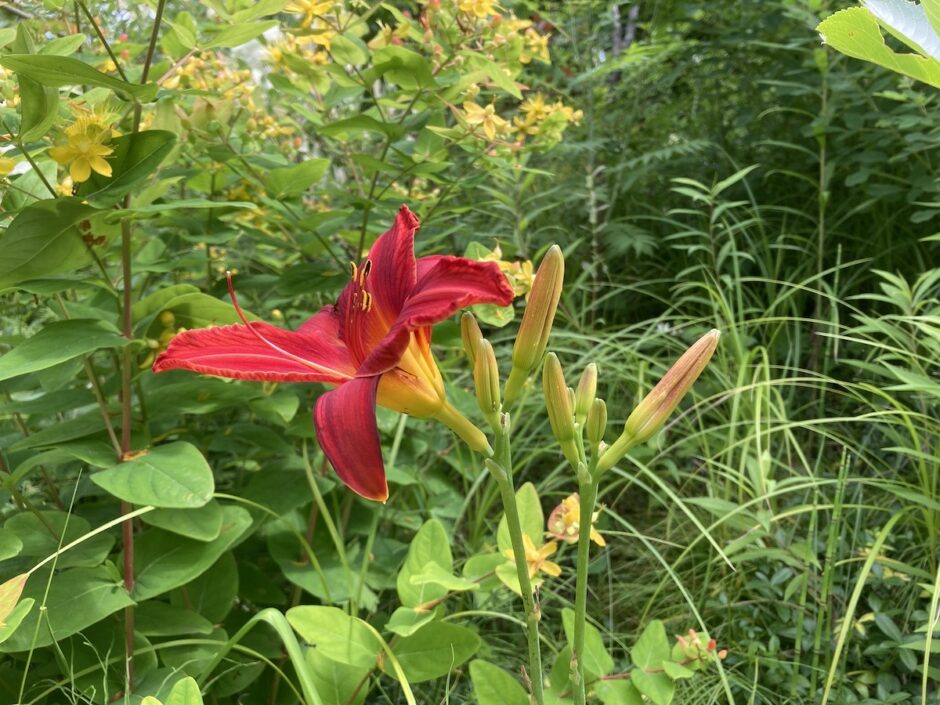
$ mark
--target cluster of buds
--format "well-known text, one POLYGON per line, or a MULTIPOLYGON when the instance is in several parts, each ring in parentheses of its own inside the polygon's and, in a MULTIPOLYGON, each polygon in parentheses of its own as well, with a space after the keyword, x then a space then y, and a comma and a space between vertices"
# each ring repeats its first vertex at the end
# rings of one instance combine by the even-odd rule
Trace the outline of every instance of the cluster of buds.
POLYGON ((705 667, 708 661, 715 657, 724 661, 728 653, 726 649, 717 650, 717 641, 706 634, 700 634, 695 630, 690 628, 686 636, 676 635, 677 644, 673 647, 672 658, 690 668, 701 669, 705 667))

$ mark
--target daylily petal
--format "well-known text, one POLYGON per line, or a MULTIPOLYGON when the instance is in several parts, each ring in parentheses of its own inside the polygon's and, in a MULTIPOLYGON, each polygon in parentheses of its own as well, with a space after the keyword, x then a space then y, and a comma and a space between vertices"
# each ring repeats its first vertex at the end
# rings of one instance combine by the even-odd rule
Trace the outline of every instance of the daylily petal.
POLYGON ((419 227, 419 219, 407 206, 402 205, 397 214, 394 225, 389 230, 379 237, 370 249, 367 262, 371 261, 370 270, 365 280, 366 288, 373 298, 375 307, 379 308, 390 322, 396 318, 417 281, 417 271, 414 253, 414 236, 419 227))
MULTIPOLYGON (((451 256, 442 256, 428 268, 417 282, 397 320, 388 333, 372 350, 359 367, 358 375, 380 374, 396 366, 411 340, 411 332, 417 329, 425 328, 446 319, 462 308, 476 304, 485 303, 507 305, 513 301, 513 291, 508 281, 495 262, 479 262, 451 256)), ((423 337, 429 342, 430 338, 428 334, 423 337)))
POLYGON ((376 392, 380 380, 377 376, 352 380, 335 389, 324 394, 318 399, 314 411, 314 421, 319 445, 341 480, 354 491, 365 498, 384 502, 389 497, 375 414, 376 392))
POLYGON ((355 372, 355 367, 346 349, 336 338, 311 327, 293 332, 282 329, 266 323, 254 321, 249 325, 233 325, 183 331, 172 339, 167 350, 159 355, 153 366, 155 373, 171 369, 186 369, 201 373, 236 379, 285 382, 321 382, 340 384, 351 378, 355 372))

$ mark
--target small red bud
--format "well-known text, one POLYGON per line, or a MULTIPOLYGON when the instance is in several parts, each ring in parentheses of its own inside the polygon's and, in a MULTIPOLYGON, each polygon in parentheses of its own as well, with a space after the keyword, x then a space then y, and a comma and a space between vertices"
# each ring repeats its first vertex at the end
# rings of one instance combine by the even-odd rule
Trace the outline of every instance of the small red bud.
POLYGON ((708 641, 707 650, 710 652, 715 650, 716 646, 716 640, 713 638, 708 641))

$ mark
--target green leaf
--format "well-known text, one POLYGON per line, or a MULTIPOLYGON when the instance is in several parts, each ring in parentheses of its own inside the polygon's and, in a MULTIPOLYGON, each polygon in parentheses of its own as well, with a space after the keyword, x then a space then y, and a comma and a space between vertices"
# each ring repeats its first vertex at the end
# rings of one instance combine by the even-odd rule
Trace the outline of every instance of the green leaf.
POLYGON ((14 610, 27 583, 29 575, 24 573, 9 579, 0 585, 0 626, 5 626, 5 622, 14 610))
POLYGON ((200 508, 171 508, 159 509, 149 512, 141 517, 142 521, 152 526, 200 541, 211 541, 217 538, 222 531, 223 513, 221 505, 216 500, 212 500, 200 508))
POLYGON ((477 659, 471 662, 469 668, 473 689, 478 705, 529 705, 529 699, 525 690, 518 680, 501 668, 482 660, 477 659))
POLYGON ((412 576, 422 573, 429 563, 435 563, 445 572, 449 574, 453 572, 453 561, 448 537, 444 528, 437 519, 428 519, 416 534, 411 543, 407 557, 397 577, 396 584, 399 598, 403 606, 414 607, 443 597, 448 591, 446 587, 430 583, 415 586, 411 581, 412 576))
MULTIPOLYGON (((220 30, 213 33, 213 39, 203 45, 204 49, 221 48, 230 48, 239 46, 253 40, 268 30, 278 25, 277 20, 267 20, 269 21, 226 25, 220 30)), ((206 31, 212 31, 214 27, 209 27, 206 31)))
POLYGON ((414 633, 423 626, 435 619, 435 610, 418 610, 408 607, 400 606, 394 612, 384 628, 402 637, 408 636, 414 633))
POLYGON ((19 554, 23 546, 22 542, 16 534, 6 529, 0 528, 0 561, 14 557, 19 554))
POLYGON ((206 635, 211 634, 214 628, 210 621, 195 611, 179 606, 175 606, 155 600, 149 600, 139 605, 135 610, 135 630, 147 637, 164 637, 184 635, 206 635))
POLYGON ((392 123, 382 122, 368 115, 357 115, 352 117, 336 121, 316 129, 322 135, 343 139, 361 132, 373 132, 388 136, 393 139, 403 134, 403 128, 399 125, 392 123))
POLYGON ((26 598, 19 601, 13 609, 7 616, 5 620, 0 620, 0 644, 8 640, 13 634, 30 612, 36 601, 34 598, 26 598))
POLYGON ((88 255, 77 225, 99 211, 75 198, 61 198, 36 202, 23 208, 0 237, 0 252, 4 252, 0 264, 0 289, 7 288, 26 280, 74 270, 88 261, 88 255))
MULTIPOLYGON (((19 553, 20 558, 44 559, 57 551, 60 544, 65 545, 82 537, 91 531, 90 522, 78 515, 59 511, 41 510, 36 514, 28 512, 13 515, 4 523, 4 529, 15 534, 21 542, 22 546, 19 553)), ((59 556, 56 566, 59 570, 70 567, 95 567, 101 564, 110 552, 115 540, 114 535, 107 533, 102 533, 86 540, 59 556)))
POLYGON ((413 51, 400 46, 390 45, 377 50, 373 56, 374 67, 372 71, 385 77, 389 81, 407 90, 433 86, 434 80, 431 65, 424 57, 413 51))
MULTIPOLYGON (((136 600, 145 600, 190 582, 209 569, 245 532, 252 524, 251 516, 244 508, 227 506, 223 510, 223 529, 218 538, 210 542, 203 542, 181 538, 177 535, 157 529, 151 529, 140 534, 136 539, 135 554, 135 585, 133 594, 136 600)), ((219 587, 215 586, 215 593, 218 594, 219 587)))
MULTIPOLYGON (((528 534, 533 543, 537 547, 542 545, 545 528, 544 516, 536 488, 531 482, 527 482, 517 490, 516 495, 521 527, 524 534, 528 534)), ((507 522, 504 514, 499 524, 497 534, 497 542, 500 552, 512 549, 511 541, 507 522)))
POLYGON ((80 48, 87 38, 84 34, 78 33, 67 36, 54 39, 42 45, 39 49, 38 54, 43 55, 66 56, 71 55, 80 48))
POLYGON ((194 508, 203 506, 210 500, 214 491, 214 482, 211 469, 201 452, 194 446, 186 442, 178 441, 154 448, 142 456, 119 464, 110 469, 90 475, 93 482, 118 498, 136 505, 151 505, 164 508, 194 508))
POLYGON ((44 136, 56 119, 58 111, 58 91, 54 88, 47 87, 25 76, 20 75, 18 79, 21 101, 20 109, 21 115, 19 139, 25 143, 37 140, 44 136))
POLYGON ((478 589, 478 585, 470 580, 453 575, 439 564, 434 562, 429 562, 418 572, 411 575, 410 582, 414 586, 434 585, 442 587, 448 592, 458 592, 478 589))
POLYGON ((134 604, 124 589, 119 576, 107 565, 93 568, 76 568, 56 573, 52 578, 48 593, 46 587, 49 577, 49 568, 43 569, 32 576, 23 593, 24 598, 32 598, 45 606, 45 610, 33 610, 25 618, 16 632, 0 646, 0 652, 16 652, 45 647, 79 632, 124 608, 134 604))
POLYGON ((306 189, 321 178, 330 164, 330 159, 310 159, 299 164, 273 169, 268 172, 266 185, 268 194, 275 198, 286 198, 302 194, 306 189))
POLYGON ((430 680, 444 676, 468 660, 480 648, 481 640, 477 633, 469 628, 445 622, 432 622, 410 636, 400 639, 392 648, 409 682, 416 683, 430 680))
POLYGON ((662 666, 664 673, 674 680, 685 679, 691 678, 695 675, 695 671, 677 662, 670 660, 664 660, 662 666))
POLYGON ((328 658, 346 665, 363 668, 373 668, 382 646, 368 627, 358 619, 348 615, 338 608, 323 606, 299 606, 287 611, 287 620, 300 637, 328 658))
POLYGON ((940 87, 940 63, 933 58, 909 53, 900 54, 888 47, 881 32, 878 21, 866 8, 852 7, 835 13, 827 18, 816 27, 826 44, 851 57, 868 61, 936 87, 940 87))
POLYGON ((179 199, 163 203, 158 203, 126 209, 121 209, 108 213, 103 220, 108 223, 115 223, 125 218, 140 219, 162 215, 166 213, 178 210, 202 209, 222 209, 226 208, 249 209, 258 209, 255 203, 240 201, 214 201, 206 199, 179 199))
POLYGON ((372 669, 371 667, 356 667, 335 661, 327 657, 319 649, 307 649, 304 658, 309 670, 318 695, 322 701, 322 705, 360 705, 364 702, 368 689, 359 685, 372 669))
POLYGON ((18 345, 0 358, 0 381, 44 369, 102 348, 122 347, 127 342, 112 324, 97 320, 73 319, 49 323, 37 333, 18 345))
POLYGON ((164 705, 203 705, 203 701, 199 686, 194 678, 190 677, 186 677, 175 684, 165 701, 164 705))
POLYGON ((181 588, 170 593, 170 603, 177 607, 185 607, 194 610, 212 623, 221 623, 234 605, 238 593, 240 581, 238 567, 232 551, 227 551, 207 570, 181 588))
POLYGON ((119 137, 111 142, 115 153, 107 158, 112 168, 112 177, 105 177, 93 172, 89 181, 82 185, 81 195, 91 204, 97 207, 106 208, 112 206, 147 179, 157 168, 174 147, 177 135, 163 130, 149 130, 119 137))
POLYGON ((344 34, 336 34, 332 36, 330 44, 330 50, 332 55, 339 63, 344 64, 362 65, 368 61, 368 49, 361 39, 348 32, 344 34))
POLYGON ((0 55, 0 64, 8 69, 28 77, 46 86, 55 87, 78 85, 90 85, 109 89, 132 96, 145 102, 152 100, 156 95, 159 86, 153 83, 141 85, 128 83, 100 72, 78 59, 58 56, 19 54, 0 55))
POLYGON ((499 87, 517 99, 521 100, 522 94, 519 88, 511 77, 504 71, 503 67, 481 54, 470 52, 463 52, 469 58, 468 65, 483 72, 489 79, 499 87))
POLYGON ((657 619, 649 623, 631 650, 631 660, 635 666, 630 678, 638 690, 656 705, 670 705, 674 692, 674 682, 665 672, 661 672, 663 662, 670 659, 670 645, 663 623, 657 619))
POLYGON ((0 48, 2 48, 13 42, 16 37, 17 31, 16 27, 7 27, 0 30, 0 48))
POLYGON ((624 680, 612 680, 610 681, 601 681, 594 685, 594 694, 602 701, 603 705, 645 705, 641 695, 634 685, 630 681, 624 680))
POLYGON ((259 18, 281 12, 285 6, 289 4, 292 0, 260 0, 246 9, 238 11, 231 16, 231 21, 235 23, 241 23, 253 21, 259 18))
MULTIPOLYGON (((612 672, 614 667, 614 662, 604 645, 602 635, 589 621, 585 625, 584 648, 584 667, 588 680, 595 680, 612 672)), ((574 636, 575 611, 565 607, 562 611, 562 622, 567 641, 573 648, 574 636)))

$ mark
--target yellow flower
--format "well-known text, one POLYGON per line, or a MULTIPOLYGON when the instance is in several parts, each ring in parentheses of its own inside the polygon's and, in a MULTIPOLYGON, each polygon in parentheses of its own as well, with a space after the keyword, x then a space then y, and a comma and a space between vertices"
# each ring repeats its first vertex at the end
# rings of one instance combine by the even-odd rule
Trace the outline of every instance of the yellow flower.
MULTIPOLYGON (((549 536, 570 543, 576 543, 579 538, 581 515, 580 497, 578 493, 573 493, 560 503, 550 514, 547 524, 549 536)), ((596 511, 592 517, 592 525, 590 529, 590 537, 597 545, 602 547, 606 546, 606 542, 602 535, 593 526, 599 517, 600 512, 596 511)))
POLYGON ((546 104, 544 96, 540 93, 538 93, 523 102, 519 107, 520 111, 530 118, 535 121, 541 121, 550 115, 553 108, 546 104))
POLYGON ((16 164, 15 160, 11 158, 4 157, 0 157, 0 178, 4 177, 10 174, 14 168, 16 164))
POLYGON ((473 15, 479 19, 484 19, 495 13, 496 9, 492 0, 458 0, 458 10, 469 15, 473 15))
POLYGON ((556 101, 551 107, 552 111, 561 114, 568 123, 579 124, 583 116, 583 111, 579 110, 574 110, 572 107, 565 105, 560 101, 556 101))
POLYGON ((481 258, 481 261, 495 261, 502 272, 507 275, 516 297, 525 296, 527 300, 534 281, 534 272, 531 260, 517 261, 507 261, 502 259, 502 252, 499 244, 487 255, 481 258))
POLYGON ((68 138, 83 136, 90 138, 94 142, 103 143, 109 141, 111 136, 111 126, 117 116, 101 106, 97 106, 90 110, 76 105, 75 109, 76 120, 73 124, 63 130, 68 138))
POLYGON ((529 63, 534 59, 538 60, 544 63, 550 63, 550 58, 548 46, 550 36, 541 34, 530 28, 525 31, 526 49, 520 54, 519 61, 525 64, 529 63))
POLYGON ((286 12, 302 14, 301 25, 305 27, 311 25, 316 18, 330 12, 335 4, 333 0, 294 0, 284 8, 286 12))
POLYGON ((103 158, 113 152, 111 148, 100 144, 90 137, 81 134, 77 135, 69 135, 67 144, 56 146, 49 150, 49 155, 58 163, 64 166, 69 164, 69 172, 73 182, 78 183, 86 181, 90 176, 92 171, 107 177, 111 176, 112 171, 110 164, 103 158))
POLYGON ((56 185, 56 190, 61 196, 66 197, 72 196, 73 194, 74 183, 70 176, 68 176, 60 183, 56 185))
POLYGON ((498 134, 502 134, 506 132, 510 129, 509 123, 504 119, 495 113, 495 108, 492 103, 484 107, 469 101, 464 103, 465 114, 464 118, 467 124, 471 126, 482 126, 484 133, 489 140, 494 140, 498 134))
MULTIPOLYGON (((527 533, 522 535, 529 578, 533 578, 540 572, 556 577, 560 575, 562 568, 556 563, 546 559, 557 551, 557 543, 553 541, 545 544, 537 548, 527 533)), ((513 549, 506 549, 503 554, 509 559, 515 560, 513 549)))

